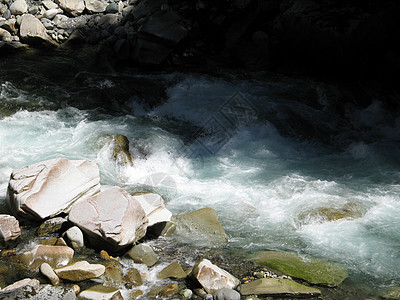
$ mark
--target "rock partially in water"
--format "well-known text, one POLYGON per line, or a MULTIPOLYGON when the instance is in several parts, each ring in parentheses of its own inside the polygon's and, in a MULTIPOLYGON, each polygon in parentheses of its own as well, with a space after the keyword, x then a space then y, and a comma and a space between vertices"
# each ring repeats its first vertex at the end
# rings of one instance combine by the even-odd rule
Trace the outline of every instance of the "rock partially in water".
POLYGON ((20 229, 18 220, 14 217, 9 215, 4 214, 0 214, 0 249, 14 246, 18 241, 21 234, 21 229, 20 229))
MULTIPOLYGON (((38 279, 25 278, 5 287, 2 291, 9 291, 20 288, 26 286, 36 286, 40 285, 40 283, 38 279)), ((1 299, 1 294, 0 297, 1 299)))
POLYGON ((144 243, 133 246, 126 254, 127 256, 131 258, 137 263, 142 263, 149 267, 154 265, 158 260, 158 257, 150 246, 144 243))
POLYGON ((42 274, 50 280, 51 284, 55 286, 58 285, 59 285, 60 281, 59 277, 57 275, 54 271, 52 267, 47 263, 43 263, 40 267, 40 270, 41 274, 42 274))
POLYGON ((69 228, 63 235, 69 245, 75 250, 79 250, 85 248, 84 241, 84 237, 82 231, 76 226, 72 226, 74 227, 69 228))
POLYGON ((193 267, 192 275, 201 285, 208 293, 214 294, 218 290, 222 288, 227 288, 234 289, 239 285, 240 281, 232 275, 226 271, 213 264, 207 259, 203 259, 193 267))
POLYGON ((113 252, 118 252, 129 246, 143 237, 146 232, 148 221, 146 215, 139 202, 124 190, 118 187, 113 187, 90 198, 80 201, 73 205, 69 214, 69 220, 83 230, 93 247, 113 252))
POLYGON ((290 279, 270 278, 264 278, 240 285, 240 291, 242 295, 279 295, 295 297, 303 296, 317 296, 321 295, 321 291, 319 289, 303 285, 296 282, 290 279))
POLYGON ((45 221, 40 225, 37 232, 38 236, 42 236, 41 237, 50 235, 50 234, 58 232, 63 226, 67 221, 67 219, 59 217, 55 217, 57 218, 52 218, 45 221))
POLYGON ((95 278, 99 277, 105 273, 105 266, 100 264, 90 264, 86 261, 79 261, 66 266, 53 270, 60 278, 68 280, 75 282, 82 281, 88 279, 95 278))
POLYGON ((72 289, 59 286, 53 286, 46 284, 45 286, 44 284, 36 286, 25 286, 21 288, 15 289, 11 291, 0 291, 0 298, 3 300, 13 300, 17 299, 32 300, 41 300, 45 299, 58 300, 73 300, 77 299, 75 294, 72 289))
POLYGON ((123 278, 124 281, 126 286, 129 288, 130 288, 133 286, 139 286, 143 284, 143 280, 141 275, 139 271, 137 269, 133 268, 129 269, 125 276, 123 278))
POLYGON ((112 136, 112 156, 114 160, 115 161, 116 161, 118 165, 128 165, 133 166, 133 161, 129 151, 129 141, 127 137, 123 135, 119 134, 112 136))
POLYGON ((187 275, 186 273, 178 262, 174 262, 172 263, 159 272, 158 277, 158 278, 163 279, 171 278, 178 279, 182 279, 187 277, 187 275))
POLYGON ((161 290, 161 295, 164 297, 169 297, 176 294, 178 291, 179 287, 177 283, 172 283, 164 287, 162 291, 161 290))
POLYGON ((28 251, 16 257, 28 268, 31 269, 35 269, 39 268, 41 264, 45 262, 54 267, 58 267, 66 265, 70 262, 74 254, 74 250, 68 247, 64 246, 37 245, 30 251, 28 251))
POLYGON ((171 221, 172 213, 166 208, 166 204, 164 200, 160 195, 153 193, 142 193, 140 194, 134 194, 133 197, 138 200, 145 212, 149 221, 148 225, 149 227, 159 223, 171 221))
POLYGON ((121 267, 121 265, 116 261, 109 261, 104 264, 105 266, 105 274, 104 276, 106 285, 111 286, 118 287, 122 285, 123 279, 123 273, 121 267))
POLYGON ((89 288, 89 289, 82 291, 79 295, 79 299, 86 300, 121 300, 125 299, 122 296, 121 292, 117 289, 112 287, 101 285, 98 285, 94 286, 89 288))
POLYGON ((83 160, 69 160, 65 158, 58 158, 36 163, 19 169, 12 172, 7 193, 7 198, 11 211, 15 216, 29 219, 38 220, 57 215, 63 212, 68 212, 72 204, 79 199, 92 195, 98 191, 100 187, 99 170, 96 163, 83 160))
POLYGON ((300 224, 307 224, 315 222, 319 222, 318 223, 335 221, 343 219, 348 219, 350 220, 362 217, 366 213, 363 209, 359 204, 355 203, 346 203, 345 205, 339 206, 330 207, 326 206, 313 209, 305 212, 299 215, 298 219, 299 219, 300 224))
POLYGON ((303 259, 294 254, 275 251, 262 251, 251 256, 252 261, 265 266, 273 270, 289 275, 293 277, 302 279, 310 283, 323 285, 333 287, 338 285, 344 281, 347 278, 348 274, 346 269, 335 265, 329 262, 310 258, 303 259))
POLYGON ((214 246, 224 244, 228 242, 227 236, 218 218, 218 216, 215 210, 211 208, 203 208, 186 214, 174 216, 171 220, 176 223, 176 229, 175 234, 182 237, 187 241, 192 241, 199 245, 214 246))

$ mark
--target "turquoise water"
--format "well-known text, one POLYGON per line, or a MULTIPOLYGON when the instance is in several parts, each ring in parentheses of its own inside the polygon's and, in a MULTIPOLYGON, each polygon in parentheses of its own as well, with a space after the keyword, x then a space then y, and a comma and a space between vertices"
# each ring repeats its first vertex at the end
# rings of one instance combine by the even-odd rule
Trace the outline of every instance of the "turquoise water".
MULTIPOLYGON (((262 80, 220 79, 203 75, 177 73, 164 75, 146 75, 146 79, 167 81, 166 101, 153 109, 139 103, 135 95, 110 111, 102 109, 78 109, 70 105, 71 95, 66 87, 55 85, 42 86, 39 95, 35 91, 24 89, 22 83, 4 79, 0 84, 0 106, 12 109, 0 118, 0 202, 4 203, 9 176, 13 170, 35 162, 57 157, 94 160, 99 163, 102 185, 119 185, 130 191, 152 190, 158 192, 167 200, 169 209, 176 215, 204 207, 214 207, 229 237, 229 247, 253 252, 266 249, 290 251, 333 261, 347 268, 353 281, 376 286, 399 286, 400 270, 400 220, 400 165, 399 154, 400 118, 386 111, 378 99, 368 107, 361 110, 349 105, 344 113, 338 115, 329 103, 333 87, 307 80, 271 77, 262 80), (101 141, 104 134, 123 134, 129 138, 134 162, 134 168, 117 166, 111 159, 109 146, 101 141)), ((91 86, 103 91, 114 88, 119 77, 103 79, 97 75, 91 82, 91 86)))

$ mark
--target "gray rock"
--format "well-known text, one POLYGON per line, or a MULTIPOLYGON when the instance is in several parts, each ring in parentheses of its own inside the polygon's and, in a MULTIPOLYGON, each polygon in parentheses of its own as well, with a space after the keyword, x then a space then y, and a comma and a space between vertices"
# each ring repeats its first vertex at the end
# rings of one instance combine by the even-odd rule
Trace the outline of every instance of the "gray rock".
POLYGON ((65 218, 57 217, 55 218, 49 219, 43 222, 39 227, 37 232, 38 236, 45 236, 58 232, 67 221, 65 218))
MULTIPOLYGON (((0 248, 14 246, 17 241, 18 241, 21 234, 21 229, 20 229, 18 220, 14 217, 9 215, 4 214, 0 214, 0 248)), ((1 36, 1 32, 0 30, 0 34, 1 36)))
POLYGON ((142 263, 149 267, 154 265, 158 260, 157 256, 153 250, 149 245, 141 243, 141 244, 136 245, 129 250, 126 254, 127 256, 131 258, 137 263, 142 263))
POLYGON ((42 3, 46 9, 50 10, 51 9, 56 9, 60 7, 57 4, 50 0, 45 0, 43 1, 42 2, 42 3))
POLYGON ((241 295, 237 291, 227 288, 222 288, 224 289, 219 289, 215 294, 214 296, 216 300, 239 300, 241 299, 241 295))
POLYGON ((95 247, 113 251, 111 252, 119 251, 137 241, 145 235, 148 222, 145 212, 138 201, 125 191, 118 187, 113 187, 87 199, 79 201, 73 205, 69 214, 69 220, 84 231, 95 247))
POLYGON ((53 286, 46 284, 47 285, 42 284, 37 286, 26 286, 16 289, 9 291, 0 291, 0 298, 3 300, 14 300, 18 299, 31 300, 41 300, 45 299, 58 300, 76 300, 76 294, 72 289, 59 286, 53 286))
MULTIPOLYGON (((78 200, 94 194, 99 190, 99 171, 96 163, 83 160, 69 160, 65 158, 59 158, 37 163, 14 171, 11 175, 7 196, 10 207, 13 214, 25 218, 39 220, 59 214, 63 212, 68 212, 72 204, 78 200)), ((38 19, 31 15, 24 14, 20 29, 20 34, 22 41, 30 42, 34 39, 38 39, 42 41, 47 41, 50 39, 47 34, 44 26, 38 19)))
POLYGON ((60 281, 59 277, 57 275, 49 264, 45 263, 43 263, 40 267, 40 271, 43 275, 49 279, 52 285, 59 285, 60 281))
POLYGON ((39 11, 39 7, 37 6, 30 6, 28 9, 28 13, 34 15, 38 13, 39 11))
POLYGON ((11 15, 11 11, 8 9, 7 8, 3 14, 3 17, 8 20, 9 18, 10 20, 11 15))
POLYGON ((63 234, 64 239, 66 239, 67 243, 69 243, 74 250, 77 250, 82 249, 85 247, 84 242, 84 237, 82 231, 76 226, 74 226, 70 228, 63 234))
POLYGON ((12 5, 11 3, 10 10, 11 14, 16 15, 21 15, 27 12, 28 12, 28 6, 25 0, 16 0, 12 5))
POLYGON ((213 294, 218 290, 223 288, 227 288, 232 289, 239 285, 240 281, 232 275, 226 271, 213 264, 207 259, 201 259, 193 268, 192 275, 201 285, 207 292, 213 294))
POLYGON ((85 8, 85 5, 84 0, 57 0, 56 3, 65 11, 75 17, 81 15, 85 8))
POLYGON ((98 299, 107 300, 121 300, 125 299, 122 296, 121 292, 117 289, 113 287, 101 285, 91 286, 90 288, 83 291, 79 294, 79 299, 86 300, 100 300, 98 299))
MULTIPOLYGON (((145 16, 151 15, 152 14, 161 8, 161 5, 167 2, 166 0, 143 0, 139 2, 139 3, 132 11, 133 16, 135 20, 137 20, 145 16)), ((129 0, 129 5, 133 5, 136 1, 129 0)))
POLYGON ((103 29, 107 29, 113 26, 115 26, 116 27, 119 21, 119 18, 117 14, 106 14, 100 18, 98 22, 98 26, 103 29))
POLYGON ((113 2, 109 4, 106 8, 106 13, 117 13, 119 12, 119 8, 117 3, 113 2))
POLYGON ((85 0, 85 5, 87 10, 92 13, 101 13, 105 11, 108 4, 108 2, 99 0, 85 0))
POLYGON ((303 285, 296 282, 290 279, 270 278, 261 278, 248 283, 243 284, 239 287, 242 295, 250 295, 254 294, 259 295, 279 295, 302 296, 317 296, 321 294, 321 291, 316 288, 303 285))
MULTIPOLYGON (((47 30, 53 30, 54 28, 54 23, 50 20, 46 18, 42 18, 41 21, 44 26, 47 30)), ((49 31, 46 33, 50 34, 49 31)))
POLYGON ((52 19, 58 14, 61 14, 63 12, 62 9, 56 8, 52 9, 50 9, 45 12, 43 16, 43 17, 51 20, 52 19))
POLYGON ((54 271, 60 279, 65 279, 71 281, 76 282, 99 277, 105 273, 105 266, 100 264, 90 264, 86 261, 79 261, 74 263, 73 263, 63 267, 55 269, 54 271))

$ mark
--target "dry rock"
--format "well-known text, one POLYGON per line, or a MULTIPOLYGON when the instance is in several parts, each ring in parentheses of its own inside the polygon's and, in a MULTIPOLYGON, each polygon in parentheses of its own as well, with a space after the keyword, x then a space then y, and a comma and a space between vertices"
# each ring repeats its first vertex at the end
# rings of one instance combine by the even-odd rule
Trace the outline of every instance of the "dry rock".
POLYGON ((64 267, 53 270, 60 278, 76 282, 78 281, 82 281, 87 279, 96 278, 104 274, 105 270, 105 266, 100 264, 90 264, 86 261, 80 261, 73 263, 64 267))
POLYGON ((4 214, 0 214, 0 248, 12 246, 17 242, 21 234, 21 229, 20 229, 18 220, 14 217, 9 215, 4 214))

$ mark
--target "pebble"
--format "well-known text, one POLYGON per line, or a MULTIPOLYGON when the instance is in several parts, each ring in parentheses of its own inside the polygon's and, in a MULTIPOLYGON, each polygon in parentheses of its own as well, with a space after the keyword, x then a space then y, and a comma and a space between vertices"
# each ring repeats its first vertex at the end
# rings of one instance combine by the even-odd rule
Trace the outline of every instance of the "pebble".
POLYGON ((56 274, 52 268, 48 263, 43 263, 40 267, 40 272, 49 279, 52 285, 54 286, 59 285, 60 281, 59 277, 56 274))
POLYGON ((186 289, 181 290, 179 293, 184 299, 191 299, 191 298, 193 294, 192 290, 186 288, 186 289))

